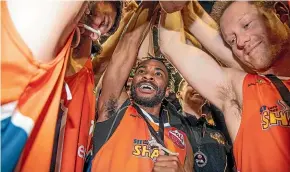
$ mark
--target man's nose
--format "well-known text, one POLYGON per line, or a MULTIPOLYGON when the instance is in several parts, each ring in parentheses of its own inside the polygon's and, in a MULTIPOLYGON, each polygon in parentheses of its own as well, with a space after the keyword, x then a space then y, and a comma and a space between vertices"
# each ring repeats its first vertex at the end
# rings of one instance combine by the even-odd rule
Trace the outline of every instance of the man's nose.
POLYGON ((250 37, 246 34, 242 34, 238 36, 237 39, 237 47, 238 49, 242 49, 246 46, 247 42, 248 42, 250 41, 250 37))
POLYGON ((143 79, 146 80, 153 81, 154 79, 152 75, 153 74, 147 73, 143 75, 143 79))

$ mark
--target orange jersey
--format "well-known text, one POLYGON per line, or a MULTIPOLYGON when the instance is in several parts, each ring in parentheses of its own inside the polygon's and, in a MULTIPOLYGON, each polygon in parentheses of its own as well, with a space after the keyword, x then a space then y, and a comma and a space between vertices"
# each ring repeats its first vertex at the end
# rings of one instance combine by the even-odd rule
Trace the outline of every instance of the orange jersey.
MULTIPOLYGON (((240 127, 234 143, 234 153, 238 171, 245 172, 290 172, 290 166, 290 108, 282 100, 280 95, 273 84, 267 78, 257 75, 248 74, 244 79, 243 90, 243 108, 242 119, 240 127)), ((283 81, 287 88, 290 89, 290 80, 283 81)))
MULTIPOLYGON (((150 145, 155 139, 151 137, 151 135, 147 125, 143 118, 138 114, 136 110, 133 106, 129 106, 116 130, 110 138, 101 148, 97 153, 92 161, 92 165, 91 172, 113 172, 117 171, 128 172, 145 172, 152 171, 154 164, 155 159, 159 156, 159 151, 158 147, 152 146, 150 145)), ((182 132, 176 128, 170 127, 169 123, 165 123, 164 134, 164 141, 166 148, 173 152, 179 153, 178 157, 181 163, 184 164, 186 153, 186 146, 191 146, 185 144, 186 135, 182 132)), ((151 117, 145 114, 148 118, 153 128, 158 131, 158 125, 154 123, 151 117)))
POLYGON ((3 171, 13 171, 18 163, 18 170, 31 172, 36 171, 49 171, 52 151, 55 127, 63 82, 72 36, 69 39, 64 47, 54 60, 46 64, 39 63, 33 57, 31 52, 19 35, 10 18, 6 2, 2 1, 1 4, 1 50, 2 48, 1 59, 2 74, 1 81, 1 132, 2 136, 1 145, 2 156, 1 161, 3 171))
POLYGON ((67 95, 67 86, 63 89, 62 96, 62 122, 59 141, 58 150, 57 149, 58 158, 56 163, 62 165, 56 167, 56 171, 61 170, 62 172, 81 171, 83 170, 84 163, 86 152, 88 149, 88 144, 92 135, 93 129, 94 120, 95 112, 95 97, 93 92, 94 88, 94 76, 93 72, 91 59, 88 59, 86 63, 82 69, 77 73, 71 76, 65 77, 65 81, 69 88, 72 95, 67 95))

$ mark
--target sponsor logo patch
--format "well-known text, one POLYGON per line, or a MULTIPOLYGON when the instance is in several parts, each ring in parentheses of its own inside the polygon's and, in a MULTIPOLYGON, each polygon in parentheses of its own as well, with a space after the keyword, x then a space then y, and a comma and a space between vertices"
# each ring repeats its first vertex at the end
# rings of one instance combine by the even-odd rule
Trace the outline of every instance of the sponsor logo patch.
POLYGON ((266 106, 265 105, 260 107, 261 123, 262 129, 265 130, 266 130, 274 126, 289 127, 290 127, 290 110, 286 103, 284 101, 280 100, 278 100, 277 105, 271 106, 270 107, 266 106))
POLYGON ((169 131, 169 137, 173 142, 174 143, 180 148, 183 149, 185 148, 185 143, 183 134, 182 134, 177 130, 173 130, 169 131))
MULTIPOLYGON (((151 146, 150 142, 153 140, 142 140, 134 139, 134 141, 132 155, 139 157, 146 158, 151 158, 154 162, 159 155, 159 148, 156 146, 151 146)), ((153 139, 155 138, 150 138, 153 139)))
POLYGON ((264 79, 257 79, 254 83, 250 83, 249 82, 248 87, 255 85, 258 85, 256 84, 261 85, 266 83, 264 79))

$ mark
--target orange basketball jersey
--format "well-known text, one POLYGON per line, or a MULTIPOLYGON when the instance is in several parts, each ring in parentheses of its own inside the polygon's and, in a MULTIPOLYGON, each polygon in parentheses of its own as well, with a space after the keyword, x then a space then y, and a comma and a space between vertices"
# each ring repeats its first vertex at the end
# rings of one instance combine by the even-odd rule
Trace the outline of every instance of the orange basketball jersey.
POLYGON ((58 154, 58 158, 56 163, 62 165, 56 167, 57 172, 59 169, 63 172, 79 171, 83 171, 84 164, 86 152, 88 149, 88 144, 90 141, 92 135, 94 122, 95 110, 95 98, 93 90, 94 90, 94 76, 93 72, 91 59, 88 59, 86 63, 82 69, 78 72, 71 76, 65 77, 65 81, 67 85, 64 87, 61 98, 62 100, 61 108, 62 112, 62 123, 60 131, 57 154, 58 154), (67 87, 69 88, 71 95, 68 95, 67 87))
POLYGON ((5 1, 1 1, 1 50, 2 48, 1 59, 2 74, 1 81, 1 136, 1 152, 2 150, 1 167, 1 171, 13 171, 18 163, 18 170, 31 172, 36 171, 49 171, 52 151, 55 127, 63 82, 72 36, 71 36, 62 50, 53 61, 46 64, 39 63, 34 59, 32 54, 29 49, 19 35, 10 18, 8 9, 5 1))
MULTIPOLYGON (((243 91, 243 111, 241 124, 234 145, 234 153, 238 171, 245 172, 286 172, 290 171, 290 126, 290 109, 282 99, 275 87, 268 79, 262 76, 249 74, 244 78, 243 91)), ((284 81, 284 83, 290 89, 290 80, 284 81)))
MULTIPOLYGON (((111 137, 101 148, 95 156, 92 162, 91 172, 113 172, 117 171, 128 172, 145 172, 152 171, 154 164, 155 159, 159 156, 159 148, 152 145, 155 140, 151 135, 147 125, 143 118, 138 114, 136 110, 133 106, 129 106, 116 130, 111 137)), ((170 127, 169 123, 165 123, 164 134, 164 141, 166 148, 173 152, 178 153, 179 161, 184 165, 185 158, 186 154, 186 148, 185 139, 187 139, 185 134, 176 128, 170 127)), ((150 123, 153 128, 158 131, 158 125, 154 123, 151 117, 150 123)), ((146 115, 149 120, 151 116, 146 115)))

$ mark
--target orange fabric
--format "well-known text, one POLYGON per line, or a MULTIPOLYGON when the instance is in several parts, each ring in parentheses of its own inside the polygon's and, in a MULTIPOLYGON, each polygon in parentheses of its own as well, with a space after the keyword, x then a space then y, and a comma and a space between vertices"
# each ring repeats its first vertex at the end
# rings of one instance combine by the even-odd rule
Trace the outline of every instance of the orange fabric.
MULTIPOLYGON (((72 96, 72 100, 66 100, 67 95, 65 89, 63 89, 62 98, 64 101, 64 103, 68 108, 67 118, 65 128, 63 148, 62 154, 61 167, 62 172, 82 171, 83 170, 85 154, 88 149, 88 144, 90 140, 93 129, 94 120, 95 112, 95 97, 93 92, 94 88, 94 78, 91 59, 88 59, 84 67, 77 73, 71 76, 65 78, 65 81, 68 85, 70 89, 72 96)), ((62 150, 57 150, 60 152, 62 150)))
MULTIPOLYGON (((22 171, 27 171, 31 172, 36 171, 49 171, 54 134, 54 132, 61 92, 70 47, 72 39, 72 35, 62 50, 52 62, 45 64, 39 63, 34 59, 32 54, 16 30, 10 18, 6 2, 1 0, 1 50, 2 48, 1 59, 2 74, 1 81, 1 107, 12 102, 16 102, 17 106, 13 109, 11 109, 10 115, 14 118, 16 113, 21 114, 24 118, 32 121, 31 129, 28 130, 28 140, 23 151, 19 168, 22 171)), ((11 135, 9 140, 13 141, 18 136, 11 135)), ((20 124, 26 125, 20 121, 20 124)))
MULTIPOLYGON (((234 143, 234 154, 236 161, 238 170, 244 172, 286 172, 290 171, 290 146, 290 109, 281 99, 280 95, 273 84, 266 78, 261 76, 248 74, 244 79, 243 90, 243 109, 241 125, 234 143)), ((288 80, 283 82, 290 90, 290 80, 288 80)))
MULTIPOLYGON (((153 160, 158 157, 159 153, 158 148, 151 147, 147 144, 150 139, 150 133, 147 125, 145 121, 141 118, 133 106, 129 106, 124 115, 124 116, 116 130, 108 141, 106 142, 95 156, 92 163, 92 172, 113 172, 117 171, 128 172, 145 172, 152 171, 154 164, 153 160)), ((180 154, 178 156, 181 163, 184 164, 186 153, 186 146, 185 142, 186 136, 184 133, 172 127, 165 127, 164 132, 164 141, 166 148, 173 152, 177 152, 180 154), (176 133, 178 134, 171 134, 176 133)), ((159 127, 155 124, 152 126, 156 129, 159 127)))

